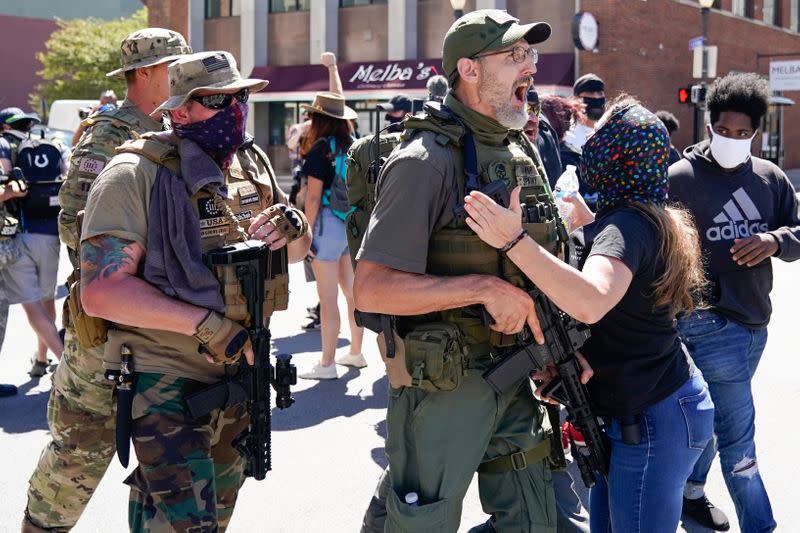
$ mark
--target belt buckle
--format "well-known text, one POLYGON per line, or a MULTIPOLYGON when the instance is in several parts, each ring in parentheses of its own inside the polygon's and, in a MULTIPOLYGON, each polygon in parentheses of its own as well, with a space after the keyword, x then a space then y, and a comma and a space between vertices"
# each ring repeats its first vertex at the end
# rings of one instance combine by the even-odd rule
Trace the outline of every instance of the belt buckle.
POLYGON ((509 456, 511 461, 512 467, 514 471, 518 471, 526 469, 528 465, 527 459, 524 452, 520 451, 514 453, 509 456))

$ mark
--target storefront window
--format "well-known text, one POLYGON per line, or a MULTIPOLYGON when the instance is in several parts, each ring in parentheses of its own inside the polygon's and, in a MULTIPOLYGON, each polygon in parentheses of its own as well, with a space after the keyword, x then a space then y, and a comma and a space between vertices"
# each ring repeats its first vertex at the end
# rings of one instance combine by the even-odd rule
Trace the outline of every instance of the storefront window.
POLYGON ((340 7, 347 7, 364 5, 377 4, 386 4, 388 0, 340 0, 340 7))
POLYGON ((305 11, 310 9, 310 0, 270 0, 269 11, 273 13, 299 11, 305 11))
POLYGON ((241 16, 241 9, 240 0, 205 0, 205 18, 210 19, 235 16, 241 16))

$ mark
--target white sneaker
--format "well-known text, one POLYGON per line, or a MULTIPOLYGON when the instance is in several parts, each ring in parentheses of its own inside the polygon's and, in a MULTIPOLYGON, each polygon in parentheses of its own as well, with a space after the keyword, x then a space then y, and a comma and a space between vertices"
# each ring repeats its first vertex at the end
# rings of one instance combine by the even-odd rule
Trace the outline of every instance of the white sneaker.
POLYGON ((303 373, 298 376, 303 379, 313 379, 317 380, 336 379, 338 378, 338 376, 335 364, 331 364, 330 366, 323 366, 317 362, 309 371, 303 373))
POLYGON ((356 368, 362 368, 367 366, 367 362, 363 355, 364 354, 346 354, 335 357, 335 362, 341 365, 348 366, 356 368))

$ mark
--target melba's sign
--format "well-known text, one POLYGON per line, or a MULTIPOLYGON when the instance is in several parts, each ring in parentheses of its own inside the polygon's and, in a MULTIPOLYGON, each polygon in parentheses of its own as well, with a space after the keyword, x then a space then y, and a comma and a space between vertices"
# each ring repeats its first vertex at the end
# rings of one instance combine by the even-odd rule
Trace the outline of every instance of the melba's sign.
POLYGON ((344 89, 421 88, 425 87, 428 79, 438 73, 435 62, 439 60, 424 61, 411 60, 413 61, 381 62, 351 64, 340 65, 341 73, 344 83, 344 89))
POLYGON ((800 61, 796 60, 790 61, 770 61, 770 76, 769 81, 770 89, 774 91, 796 90, 800 90, 800 61))

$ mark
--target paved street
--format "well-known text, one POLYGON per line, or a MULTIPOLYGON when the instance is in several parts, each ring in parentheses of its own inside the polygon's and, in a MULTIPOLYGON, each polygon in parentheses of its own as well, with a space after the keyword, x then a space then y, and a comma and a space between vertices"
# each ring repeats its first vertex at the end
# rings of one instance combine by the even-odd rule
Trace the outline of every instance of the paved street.
MULTIPOLYGON (((374 344, 373 335, 364 340, 370 366, 360 371, 340 367, 341 379, 331 382, 300 381, 293 394, 297 402, 289 411, 273 412, 273 470, 263 482, 248 480, 243 487, 230 532, 321 533, 356 532, 380 471, 386 464, 383 448, 385 433, 386 382, 374 344)), ((794 480, 800 479, 800 462, 796 460, 797 425, 790 407, 800 405, 800 360, 795 337, 795 303, 800 293, 796 285, 797 267, 777 261, 774 297, 775 316, 770 329, 770 340, 755 382, 760 466, 772 499, 780 531, 800 531, 800 508, 791 494, 794 480)), ((20 385, 20 396, 0 400, 0 471, 5 475, 0 485, 0 532, 17 531, 26 497, 27 480, 47 439, 46 408, 51 379, 32 381, 26 375, 34 341, 20 306, 13 306, 0 362, 0 381, 20 385)), ((317 302, 312 285, 303 282, 302 268, 292 266, 292 298, 289 311, 279 314, 273 321, 274 349, 296 355, 294 361, 301 370, 315 361, 320 334, 301 330, 306 307, 317 302)), ((126 474, 115 459, 75 532, 125 532, 127 488, 121 483, 126 474)), ((477 487, 474 482, 465 500, 461 532, 485 519, 477 497, 477 487)), ((733 509, 716 466, 709 487, 710 498, 733 518, 733 509)), ((60 280, 66 277, 66 263, 62 260, 60 280)), ((705 531, 687 524, 687 532, 705 531)))

